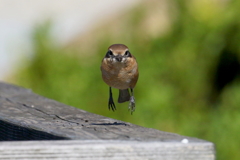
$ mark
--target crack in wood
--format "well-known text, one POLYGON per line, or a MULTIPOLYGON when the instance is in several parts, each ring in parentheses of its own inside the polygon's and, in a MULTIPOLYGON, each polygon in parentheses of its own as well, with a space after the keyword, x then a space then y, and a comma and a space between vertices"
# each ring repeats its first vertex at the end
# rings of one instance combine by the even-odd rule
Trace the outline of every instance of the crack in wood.
MULTIPOLYGON (((33 107, 29 106, 27 104, 21 104, 21 105, 23 105, 23 106, 36 110, 46 115, 48 115, 48 116, 55 116, 57 118, 61 120, 62 120, 70 123, 79 124, 78 122, 74 122, 69 120, 67 120, 55 114, 49 114, 37 108, 33 108, 33 107)), ((20 103, 19 103, 20 104, 20 103)))
POLYGON ((128 126, 128 124, 119 122, 116 122, 112 123, 92 123, 89 125, 104 125, 108 126, 113 125, 121 125, 128 126))

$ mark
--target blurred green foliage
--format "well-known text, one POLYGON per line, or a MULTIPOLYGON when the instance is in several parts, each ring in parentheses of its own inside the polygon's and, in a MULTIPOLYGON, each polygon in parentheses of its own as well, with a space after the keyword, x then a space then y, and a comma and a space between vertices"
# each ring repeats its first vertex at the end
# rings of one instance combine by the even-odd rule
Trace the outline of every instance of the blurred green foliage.
MULTIPOLYGON (((219 96, 217 101, 211 102, 215 72, 219 57, 224 47, 229 46, 240 59, 240 53, 240 23, 239 19, 240 11, 240 1, 232 0, 222 2, 218 1, 177 0, 171 2, 172 9, 169 13, 171 18, 171 29, 162 35, 148 36, 140 26, 147 10, 143 4, 129 12, 117 34, 113 35, 106 29, 97 34, 92 35, 91 39, 98 42, 93 45, 89 43, 89 48, 94 47, 94 50, 81 49, 81 44, 70 49, 64 49, 56 44, 54 38, 49 35, 50 28, 48 24, 36 28, 33 37, 35 52, 33 59, 13 77, 14 83, 31 89, 38 94, 54 99, 66 104, 94 113, 148 127, 189 136, 196 137, 214 142, 217 149, 217 156, 219 160, 231 159, 236 160, 240 158, 240 140, 239 136, 240 130, 240 81, 236 80, 224 87, 219 96), (128 103, 117 104, 117 112, 108 111, 108 86, 101 80, 100 65, 109 45, 114 43, 124 43, 129 47, 132 54, 136 57, 139 64, 140 77, 135 90, 136 110, 132 116, 128 111, 128 103)), ((118 92, 116 88, 112 90, 116 102, 118 92)))

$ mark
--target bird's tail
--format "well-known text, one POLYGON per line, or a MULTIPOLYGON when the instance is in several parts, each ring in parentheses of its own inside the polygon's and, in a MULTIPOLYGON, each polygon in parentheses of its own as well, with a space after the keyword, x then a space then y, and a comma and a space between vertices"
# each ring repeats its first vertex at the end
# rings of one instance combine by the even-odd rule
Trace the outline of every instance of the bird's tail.
POLYGON ((118 103, 122 103, 130 100, 130 96, 129 91, 128 89, 123 89, 125 90, 119 90, 119 92, 118 103))

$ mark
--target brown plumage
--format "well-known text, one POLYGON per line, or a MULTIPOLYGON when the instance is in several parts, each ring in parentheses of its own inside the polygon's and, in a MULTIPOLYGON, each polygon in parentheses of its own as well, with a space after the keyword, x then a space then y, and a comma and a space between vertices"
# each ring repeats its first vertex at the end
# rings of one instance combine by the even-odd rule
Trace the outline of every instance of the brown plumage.
POLYGON ((109 47, 106 55, 105 56, 102 61, 101 69, 102 73, 102 77, 105 83, 109 85, 110 87, 109 110, 110 108, 114 111, 116 108, 113 100, 112 95, 111 87, 119 89, 119 93, 118 102, 120 103, 128 101, 130 101, 129 108, 131 110, 131 114, 135 109, 135 100, 133 94, 133 90, 137 82, 138 78, 138 66, 135 58, 129 51, 128 47, 122 44, 114 44, 109 47), (130 89, 132 95, 131 96, 128 90, 129 89, 130 89))

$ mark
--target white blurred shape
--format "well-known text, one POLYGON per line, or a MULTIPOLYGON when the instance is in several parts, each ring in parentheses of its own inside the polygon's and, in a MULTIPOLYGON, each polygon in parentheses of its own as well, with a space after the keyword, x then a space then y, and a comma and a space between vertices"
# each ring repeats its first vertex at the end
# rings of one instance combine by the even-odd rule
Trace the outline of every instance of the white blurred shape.
POLYGON ((188 139, 184 139, 180 142, 185 144, 189 143, 189 140, 188 139))
POLYGON ((41 24, 47 20, 53 20, 53 34, 59 41, 59 43, 65 43, 77 34, 85 32, 90 28, 94 28, 95 24, 106 18, 130 8, 141 1, 139 0, 66 0, 0 0, 0 81, 11 74, 14 69, 15 65, 22 57, 26 57, 31 51, 31 32, 35 25, 41 24))

